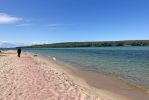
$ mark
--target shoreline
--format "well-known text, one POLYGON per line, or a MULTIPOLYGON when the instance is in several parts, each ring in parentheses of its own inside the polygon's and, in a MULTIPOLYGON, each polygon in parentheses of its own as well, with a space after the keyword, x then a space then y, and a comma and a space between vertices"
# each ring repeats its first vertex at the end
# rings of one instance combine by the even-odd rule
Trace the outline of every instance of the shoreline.
POLYGON ((1 54, 4 56, 0 57, 0 99, 3 100, 53 100, 130 100, 126 98, 110 92, 101 90, 99 91, 89 86, 84 79, 77 77, 76 78, 73 74, 69 74, 68 71, 61 68, 55 63, 53 63, 48 60, 44 59, 38 55, 34 55, 30 53, 26 52, 22 52, 20 59, 19 57, 18 59, 16 51, 3 51, 1 54))
MULTIPOLYGON (((23 52, 21 58, 17 58, 16 51, 11 51, 9 50, 2 54, 3 55, 4 54, 5 56, 1 56, 0 60, 0 64, 2 64, 1 68, 0 73, 0 77, 5 76, 7 76, 7 74, 11 74, 10 75, 7 79, 11 82, 9 79, 11 75, 13 77, 13 82, 17 83, 17 91, 24 92, 23 95, 27 95, 23 98, 29 98, 27 93, 29 92, 34 98, 38 98, 35 100, 41 100, 32 93, 40 93, 39 97, 41 96, 42 100, 44 99, 42 98, 45 92, 44 91, 48 89, 53 90, 51 91, 56 91, 61 90, 60 94, 52 96, 55 98, 60 97, 58 96, 63 96, 63 93, 67 92, 69 93, 69 95, 65 96, 65 100, 66 100, 66 98, 69 100, 147 100, 149 97, 149 95, 145 94, 142 93, 133 89, 132 90, 134 91, 130 91, 130 88, 126 87, 127 85, 123 82, 114 77, 107 76, 101 73, 96 73, 89 70, 84 70, 78 69, 66 63, 63 63, 57 62, 56 57, 55 59, 40 55, 28 52, 23 52), (63 84, 67 83, 69 87, 69 90, 77 91, 75 92, 68 92, 69 91, 63 90, 68 86, 63 84), (69 99, 70 93, 74 93, 74 98, 79 98, 81 99, 69 99), (3 71, 4 70, 9 70, 2 66, 8 66, 9 69, 11 73, 3 71), (36 90, 40 88, 42 84, 42 88, 46 89, 43 91, 36 90), (55 90, 55 89, 59 87, 60 89, 59 85, 63 85, 61 89, 55 90), (56 78, 52 81, 48 81, 51 80, 51 76, 56 78), (77 97, 75 93, 78 92, 76 93, 80 95, 81 96, 77 97), (48 86, 53 83, 53 86, 48 86), (63 83, 59 84, 59 81, 63 83), (39 82, 38 84, 37 86, 37 82, 39 82), (22 89, 22 87, 26 87, 22 89), (44 77, 42 75, 43 73, 44 77), (23 80, 23 85, 22 83, 23 80), (124 91, 126 92, 121 92, 124 91)), ((10 86, 8 85, 12 85, 11 87, 13 87, 13 83, 5 84, 7 83, 3 84, 0 84, 0 88, 4 93, 2 96, 0 92, 0 97, 1 99, 4 94, 7 98, 7 95, 11 97, 11 96, 8 91, 3 91, 6 90, 4 89, 9 90, 10 86), (2 86, 6 84, 8 86, 3 89, 2 86)), ((11 94, 19 96, 18 95, 14 89, 11 94)), ((5 83, 5 81, 0 78, 0 83, 4 81, 5 83)), ((49 96, 51 92, 45 95, 49 96)), ((54 100, 52 99, 47 99, 50 100, 54 100)), ((14 100, 16 99, 11 99, 14 100)), ((34 99, 29 99, 32 100, 34 99)))
POLYGON ((99 89, 105 90, 111 93, 118 94, 117 96, 127 97, 131 99, 132 100, 144 100, 149 99, 149 94, 147 90, 145 88, 135 84, 127 81, 127 80, 122 79, 114 75, 110 75, 106 73, 100 72, 96 70, 93 70, 89 68, 81 68, 77 67, 74 65, 68 63, 64 61, 57 60, 53 60, 52 57, 48 57, 41 55, 40 56, 45 59, 46 59, 55 64, 56 64, 61 68, 65 70, 67 70, 68 74, 72 74, 74 76, 78 78, 82 78, 90 87, 95 88, 96 91, 101 90, 99 89), (109 84, 104 84, 104 83, 108 83, 109 84), (99 82, 102 81, 104 82, 99 82), (114 89, 113 87, 114 84, 114 89), (111 83, 112 81, 112 85, 111 83), (96 78, 97 77, 99 78, 96 78))
POLYGON ((58 62, 61 62, 58 64, 62 63, 62 66, 69 66, 66 68, 70 68, 70 70, 78 70, 87 71, 95 73, 101 74, 108 77, 112 77, 118 79, 120 81, 122 81, 128 85, 136 89, 149 94, 148 90, 149 92, 149 89, 142 85, 137 84, 129 81, 125 79, 118 76, 114 75, 113 74, 101 71, 100 71, 97 69, 89 67, 91 68, 84 68, 81 66, 78 67, 78 64, 73 64, 66 61, 63 61, 58 59, 58 62), (65 63, 67 64, 64 64, 65 63))
POLYGON ((111 97, 114 97, 114 100, 133 100, 131 99, 126 96, 124 96, 120 94, 115 93, 105 89, 98 88, 93 85, 89 83, 88 82, 82 75, 78 75, 78 73, 76 73, 76 71, 81 72, 79 71, 78 70, 78 69, 71 66, 70 68, 70 65, 64 64, 64 65, 61 63, 55 62, 58 61, 53 59, 53 58, 46 57, 48 56, 38 55, 40 57, 45 60, 46 60, 47 63, 51 63, 55 65, 54 67, 58 68, 60 70, 68 75, 75 83, 84 88, 85 88, 91 92, 89 93, 95 93, 93 94, 101 95, 100 93, 104 94, 102 95, 107 95, 111 97), (75 81, 76 79, 78 81, 75 81))

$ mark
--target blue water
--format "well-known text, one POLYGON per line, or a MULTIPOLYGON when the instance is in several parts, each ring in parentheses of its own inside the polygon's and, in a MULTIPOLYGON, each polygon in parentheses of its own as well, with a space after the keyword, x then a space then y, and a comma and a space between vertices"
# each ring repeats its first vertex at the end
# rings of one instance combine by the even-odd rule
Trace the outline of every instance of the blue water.
POLYGON ((38 48, 30 49, 26 49, 26 51, 27 51, 40 54, 47 56, 55 57, 60 60, 74 64, 78 64, 80 66, 84 68, 91 68, 104 72, 112 74, 127 80, 130 82, 140 85, 141 85, 149 89, 149 47, 91 47, 89 48, 48 48, 36 49, 38 48))

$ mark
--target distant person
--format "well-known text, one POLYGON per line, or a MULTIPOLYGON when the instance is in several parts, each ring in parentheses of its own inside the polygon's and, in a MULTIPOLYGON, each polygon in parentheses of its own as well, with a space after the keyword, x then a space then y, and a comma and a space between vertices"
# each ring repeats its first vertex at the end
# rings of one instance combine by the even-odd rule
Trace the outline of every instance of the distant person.
POLYGON ((20 47, 17 51, 18 55, 19 58, 21 53, 21 48, 20 47))

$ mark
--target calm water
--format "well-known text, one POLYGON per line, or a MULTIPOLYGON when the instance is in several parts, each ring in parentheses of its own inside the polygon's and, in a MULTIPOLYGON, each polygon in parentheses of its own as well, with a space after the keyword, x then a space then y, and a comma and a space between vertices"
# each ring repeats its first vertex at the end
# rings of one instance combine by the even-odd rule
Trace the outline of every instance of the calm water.
POLYGON ((120 77, 134 83, 144 86, 149 89, 149 47, 93 47, 91 48, 60 48, 56 49, 52 48, 38 49, 27 49, 27 51, 44 55, 48 56, 55 57, 60 60, 62 60, 73 64, 77 64, 85 68, 93 68, 103 72, 109 73, 120 77))

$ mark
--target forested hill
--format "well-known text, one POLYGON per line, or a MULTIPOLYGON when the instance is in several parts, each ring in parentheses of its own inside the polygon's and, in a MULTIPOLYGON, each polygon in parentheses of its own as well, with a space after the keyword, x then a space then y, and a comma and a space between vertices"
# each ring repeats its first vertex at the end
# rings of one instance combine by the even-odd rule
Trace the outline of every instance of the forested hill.
POLYGON ((95 42, 71 42, 59 43, 47 44, 39 45, 27 46, 24 48, 54 48, 69 47, 95 47, 110 46, 149 46, 149 40, 128 40, 126 41, 109 41, 97 42, 99 41, 95 42))

